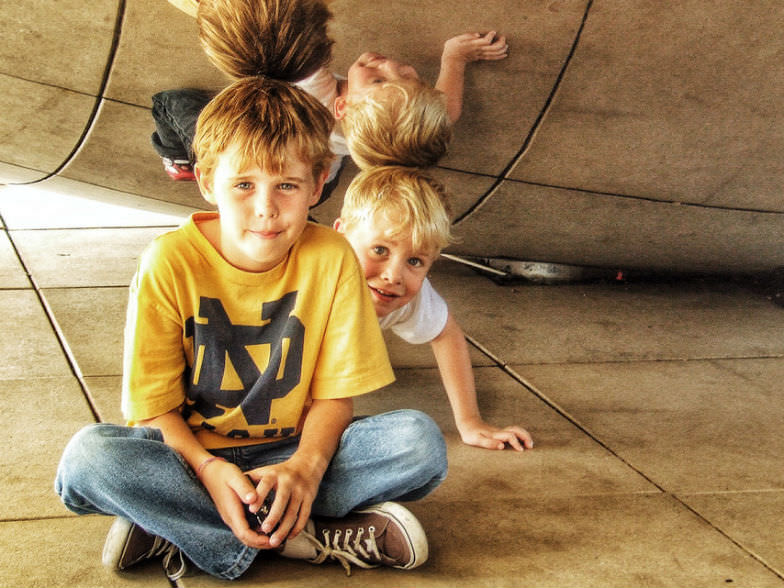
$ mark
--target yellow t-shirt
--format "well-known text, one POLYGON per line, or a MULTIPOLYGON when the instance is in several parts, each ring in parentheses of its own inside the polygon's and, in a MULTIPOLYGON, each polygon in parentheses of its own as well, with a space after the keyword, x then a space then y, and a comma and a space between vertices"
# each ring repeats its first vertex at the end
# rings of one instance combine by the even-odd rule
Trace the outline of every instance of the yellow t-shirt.
POLYGON ((205 447, 211 448, 276 440, 300 433, 310 400, 349 397, 379 389, 395 380, 360 265, 344 238, 329 228, 309 223, 285 260, 267 272, 256 273, 239 270, 227 262, 197 228, 199 223, 217 217, 215 212, 195 213, 183 226, 154 240, 143 254, 131 286, 126 325, 122 409, 130 424, 161 415, 182 405, 182 415, 205 447))

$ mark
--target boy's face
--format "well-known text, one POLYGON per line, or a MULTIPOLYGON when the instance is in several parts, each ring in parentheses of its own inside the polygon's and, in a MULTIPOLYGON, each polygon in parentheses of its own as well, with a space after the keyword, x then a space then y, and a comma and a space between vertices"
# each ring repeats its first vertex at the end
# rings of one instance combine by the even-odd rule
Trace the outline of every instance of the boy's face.
POLYGON ((272 174, 252 164, 245 169, 237 169, 236 145, 218 155, 217 165, 211 178, 205 178, 197 171, 200 187, 205 198, 217 206, 219 213, 219 240, 217 247, 227 261, 242 270, 256 272, 269 270, 283 260, 306 226, 309 207, 317 203, 323 184, 324 176, 318 181, 314 181, 312 166, 299 158, 290 147, 285 168, 281 174, 272 174))
POLYGON ((351 104, 358 102, 364 98, 380 84, 393 81, 401 82, 412 81, 418 81, 419 77, 415 69, 410 65, 404 64, 376 53, 369 52, 361 55, 350 67, 347 74, 347 89, 346 100, 351 104))
POLYGON ((409 235, 391 237, 389 222, 378 217, 374 222, 366 221, 358 221, 348 227, 343 226, 340 218, 335 223, 335 229, 343 233, 356 253, 368 284, 377 316, 383 317, 408 303, 419 291, 425 278, 437 255, 435 251, 419 251, 414 249, 409 235))

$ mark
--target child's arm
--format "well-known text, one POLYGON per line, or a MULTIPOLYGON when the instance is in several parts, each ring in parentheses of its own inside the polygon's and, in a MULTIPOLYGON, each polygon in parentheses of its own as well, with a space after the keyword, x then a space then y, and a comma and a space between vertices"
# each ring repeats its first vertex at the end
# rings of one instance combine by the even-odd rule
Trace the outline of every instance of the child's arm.
POLYGON ((504 36, 496 38, 496 33, 492 31, 484 35, 477 33, 468 33, 451 38, 445 42, 441 60, 441 68, 435 88, 445 93, 447 101, 447 110, 450 118, 453 123, 457 121, 461 115, 463 98, 465 68, 467 63, 482 60, 499 60, 507 57, 508 47, 504 36))
POLYGON ((262 532, 271 533, 269 546, 278 547, 288 538, 293 538, 303 530, 310 515, 312 503, 316 497, 321 480, 336 450, 341 436, 353 417, 353 400, 349 398, 314 400, 306 417, 298 449, 286 462, 259 468, 247 472, 257 484, 257 492, 260 499, 251 510, 257 508, 270 491, 275 490, 275 497, 268 515, 262 523, 262 532))
POLYGON ((529 433, 521 427, 511 426, 502 429, 489 425, 482 420, 477 403, 474 378, 466 339, 460 327, 450 313, 443 331, 433 340, 431 344, 450 403, 458 430, 464 443, 490 449, 503 449, 507 443, 518 451, 533 448, 533 442, 529 433))
POLYGON ((237 538, 247 545, 260 549, 270 549, 269 538, 250 530, 244 512, 244 504, 259 502, 254 487, 236 465, 214 458, 198 441, 178 410, 173 410, 160 416, 140 422, 141 425, 154 427, 161 430, 166 444, 178 451, 195 472, 211 496, 221 517, 237 538))

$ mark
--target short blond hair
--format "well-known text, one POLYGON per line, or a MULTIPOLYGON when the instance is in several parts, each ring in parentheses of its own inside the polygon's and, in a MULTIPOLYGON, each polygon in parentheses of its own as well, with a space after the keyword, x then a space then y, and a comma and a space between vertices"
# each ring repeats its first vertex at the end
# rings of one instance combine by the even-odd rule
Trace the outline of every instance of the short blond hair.
POLYGON ((312 165, 314 179, 318 179, 329 167, 333 158, 328 139, 335 121, 333 116, 319 101, 300 89, 288 83, 261 77, 242 79, 230 85, 209 102, 199 115, 193 147, 200 173, 207 180, 211 179, 217 164, 218 156, 232 146, 237 146, 241 159, 237 164, 240 170, 253 163, 265 170, 275 173, 283 172, 292 146, 302 161, 312 165))
POLYGON ((330 63, 333 40, 328 36, 327 25, 332 15, 323 0, 201 0, 197 13, 200 41, 208 57, 217 68, 233 79, 262 75, 290 82, 300 81, 330 63))
POLYGON ((411 80, 407 82, 387 82, 358 102, 348 105, 342 127, 352 159, 362 170, 377 166, 398 165, 420 167, 434 166, 446 153, 452 134, 452 125, 447 111, 445 94, 418 81, 411 80))
POLYGON ((420 169, 401 166, 385 166, 372 168, 362 171, 354 178, 347 189, 340 216, 341 223, 346 231, 363 222, 375 223, 379 217, 383 219, 393 228, 391 236, 396 237, 410 235, 413 246, 417 249, 431 251, 436 255, 452 242, 450 213, 447 193, 443 185, 420 169))

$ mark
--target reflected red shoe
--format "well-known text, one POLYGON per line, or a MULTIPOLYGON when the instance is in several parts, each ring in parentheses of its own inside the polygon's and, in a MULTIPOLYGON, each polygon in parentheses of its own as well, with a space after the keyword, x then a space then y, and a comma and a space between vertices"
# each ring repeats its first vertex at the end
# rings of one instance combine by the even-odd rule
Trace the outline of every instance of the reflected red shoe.
POLYGON ((167 158, 162 158, 165 171, 173 181, 195 181, 195 177, 191 163, 186 160, 174 160, 167 158))

